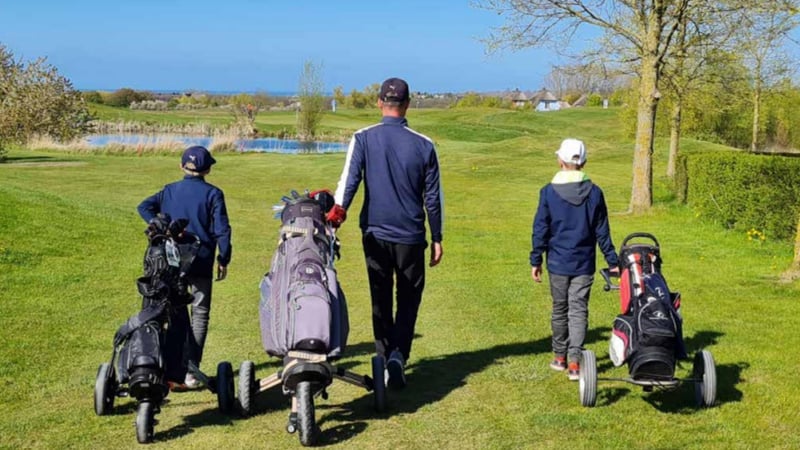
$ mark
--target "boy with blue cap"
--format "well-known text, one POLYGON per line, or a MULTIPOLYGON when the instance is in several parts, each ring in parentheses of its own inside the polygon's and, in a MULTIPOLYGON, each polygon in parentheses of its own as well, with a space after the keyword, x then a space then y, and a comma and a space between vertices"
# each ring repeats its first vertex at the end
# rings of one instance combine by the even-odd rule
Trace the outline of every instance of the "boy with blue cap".
MULTIPOLYGON (((148 223, 160 213, 168 214, 172 219, 187 219, 189 222, 187 230, 200 238, 201 245, 187 277, 193 297, 191 318, 192 332, 190 336, 189 361, 199 368, 207 334, 211 301, 213 271, 215 251, 219 249, 216 259, 218 265, 216 281, 222 281, 227 276, 227 267, 231 258, 231 229, 228 218, 223 192, 217 187, 206 182, 204 177, 209 174, 212 166, 216 161, 205 147, 193 146, 185 150, 181 159, 181 168, 185 175, 182 180, 166 185, 161 191, 145 199, 137 208, 141 217, 148 223)), ((190 372, 185 379, 186 386, 191 388, 199 386, 198 381, 190 372)))

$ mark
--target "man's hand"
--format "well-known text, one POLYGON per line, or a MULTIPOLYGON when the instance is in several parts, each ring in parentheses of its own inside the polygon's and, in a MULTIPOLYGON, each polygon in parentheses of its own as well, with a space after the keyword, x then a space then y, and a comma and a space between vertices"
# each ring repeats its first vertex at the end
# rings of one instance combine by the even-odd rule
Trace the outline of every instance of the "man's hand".
POLYGON ((215 281, 220 281, 224 280, 227 276, 227 268, 226 266, 218 265, 217 272, 217 277, 215 281))
POLYGON ((443 248, 441 242, 431 242, 431 251, 430 264, 429 262, 430 267, 434 267, 440 263, 443 255, 443 248))
POLYGON ((531 275, 532 278, 535 282, 540 283, 542 282, 541 273, 542 275, 542 270, 541 265, 536 265, 538 266, 532 266, 531 275))
POLYGON ((335 204, 326 215, 326 220, 331 223, 334 228, 339 228, 346 219, 347 214, 345 209, 341 205, 335 204))

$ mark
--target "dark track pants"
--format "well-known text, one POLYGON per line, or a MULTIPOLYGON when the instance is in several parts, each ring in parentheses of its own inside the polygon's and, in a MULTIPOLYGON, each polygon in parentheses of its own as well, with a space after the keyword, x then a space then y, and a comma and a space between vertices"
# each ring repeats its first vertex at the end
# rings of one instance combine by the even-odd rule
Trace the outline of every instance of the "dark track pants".
POLYGON ((373 330, 378 354, 383 354, 388 358, 392 350, 399 349, 406 361, 409 359, 416 321, 425 282, 425 244, 407 245, 380 240, 369 234, 363 237, 363 244, 371 293, 373 330), (393 285, 396 277, 396 293, 397 305, 396 315, 393 319, 393 285))

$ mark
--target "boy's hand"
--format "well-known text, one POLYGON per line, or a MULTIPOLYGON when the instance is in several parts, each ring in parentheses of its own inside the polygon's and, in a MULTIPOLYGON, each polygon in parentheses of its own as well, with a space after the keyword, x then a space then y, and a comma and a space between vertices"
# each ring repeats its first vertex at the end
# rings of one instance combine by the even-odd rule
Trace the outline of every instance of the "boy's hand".
POLYGON ((540 284, 542 280, 541 277, 542 270, 541 265, 537 265, 539 266, 532 266, 531 275, 532 279, 536 282, 540 284))
POLYGON ((218 265, 217 276, 216 280, 214 281, 221 281, 225 279, 227 275, 227 268, 226 266, 218 265))

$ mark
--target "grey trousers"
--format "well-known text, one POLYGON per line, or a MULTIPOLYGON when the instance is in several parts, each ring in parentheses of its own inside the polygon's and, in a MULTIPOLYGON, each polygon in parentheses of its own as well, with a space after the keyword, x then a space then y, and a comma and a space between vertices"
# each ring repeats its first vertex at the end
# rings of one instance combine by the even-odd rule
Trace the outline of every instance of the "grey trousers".
POLYGON ((194 298, 191 309, 191 332, 189 338, 188 360, 196 364, 199 368, 207 335, 211 304, 212 284, 212 278, 189 277, 188 280, 192 294, 194 298))
POLYGON ((565 276, 550 273, 549 278, 552 300, 552 313, 551 320, 553 353, 557 356, 568 356, 570 361, 580 361, 588 325, 588 305, 593 279, 593 275, 565 276))

